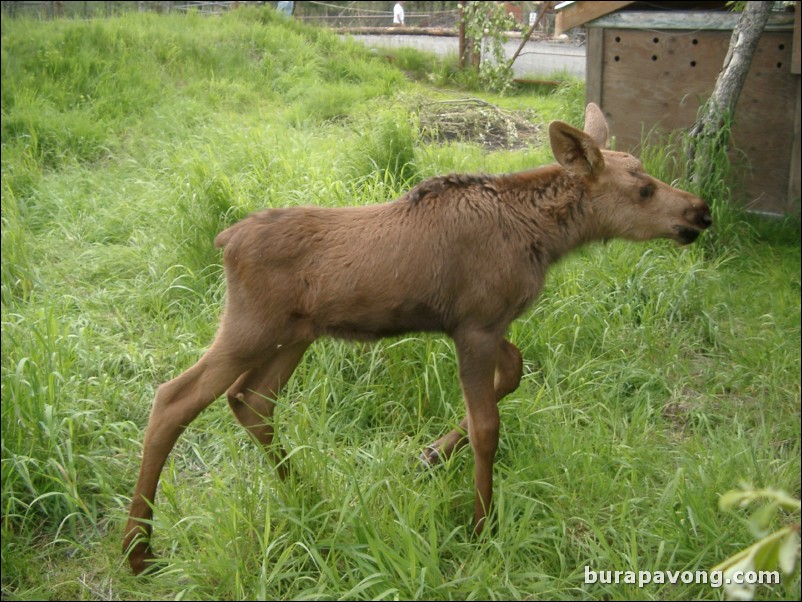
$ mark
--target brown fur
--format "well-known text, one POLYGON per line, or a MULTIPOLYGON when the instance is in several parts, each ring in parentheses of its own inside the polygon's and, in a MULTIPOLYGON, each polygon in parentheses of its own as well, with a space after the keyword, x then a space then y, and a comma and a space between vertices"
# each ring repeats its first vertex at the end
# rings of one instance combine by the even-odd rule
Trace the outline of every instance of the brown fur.
POLYGON ((585 133, 558 121, 550 125, 551 145, 559 164, 510 175, 451 175, 427 180, 394 202, 379 205, 332 209, 307 207, 259 211, 218 235, 215 244, 222 247, 229 293, 216 340, 197 364, 158 389, 145 436, 142 463, 125 533, 124 548, 135 573, 142 572, 153 558, 149 545, 153 501, 162 466, 181 432, 203 409, 225 392, 234 415, 272 453, 282 478, 287 471, 286 453, 273 443, 273 402, 311 342, 322 336, 370 339, 412 331, 442 331, 454 339, 468 416, 458 428, 427 447, 420 459, 429 466, 470 442, 474 452, 476 489, 474 530, 480 532, 492 502, 492 464, 499 434, 498 400, 518 388, 523 360, 517 348, 504 338, 510 323, 530 306, 540 292, 548 266, 583 243, 617 237, 639 241, 665 237, 689 244, 712 222, 706 203, 645 174, 639 161, 628 154, 601 150, 608 140, 607 125, 598 106, 587 106, 585 133))

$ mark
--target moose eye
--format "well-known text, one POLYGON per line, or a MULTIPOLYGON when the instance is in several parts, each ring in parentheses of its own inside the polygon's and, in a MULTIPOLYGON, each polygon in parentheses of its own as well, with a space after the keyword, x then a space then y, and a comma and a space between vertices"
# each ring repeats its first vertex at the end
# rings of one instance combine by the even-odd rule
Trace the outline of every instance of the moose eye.
POLYGON ((654 185, 650 183, 645 185, 640 188, 639 193, 642 200, 647 199, 653 195, 655 189, 654 185))

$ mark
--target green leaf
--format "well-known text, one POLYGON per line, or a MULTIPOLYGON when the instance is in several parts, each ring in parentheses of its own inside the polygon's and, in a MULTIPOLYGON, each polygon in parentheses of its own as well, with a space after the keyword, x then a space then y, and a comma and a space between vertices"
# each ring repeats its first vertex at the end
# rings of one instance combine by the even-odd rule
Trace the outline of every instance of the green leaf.
POLYGON ((755 537, 765 537, 770 531, 770 527, 778 511, 779 505, 776 501, 768 504, 762 507, 753 513, 749 520, 750 529, 755 537))
POLYGON ((772 537, 759 541, 753 559, 753 570, 760 571, 767 570, 765 571, 775 570, 778 564, 780 546, 782 542, 781 538, 772 537))
POLYGON ((726 512, 730 512, 737 505, 749 494, 741 490, 731 490, 722 495, 719 500, 719 510, 726 512))
MULTIPOLYGON (((785 574, 789 574, 793 572, 797 562, 798 558, 800 539, 798 531, 791 531, 784 539, 779 550, 779 557, 778 559, 780 568, 785 574)), ((789 530, 793 528, 788 527, 789 530)))

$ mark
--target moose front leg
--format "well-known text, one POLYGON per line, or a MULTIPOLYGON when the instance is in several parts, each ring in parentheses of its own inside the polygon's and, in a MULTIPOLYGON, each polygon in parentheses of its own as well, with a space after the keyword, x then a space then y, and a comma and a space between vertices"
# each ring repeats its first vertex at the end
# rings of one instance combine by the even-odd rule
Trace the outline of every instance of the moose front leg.
MULTIPOLYGON (((494 394, 496 403, 517 389, 521 381, 523 363, 521 354, 517 347, 507 340, 502 340, 498 350, 494 379, 494 394)), ((466 416, 460 423, 458 427, 427 446, 420 455, 420 460, 423 466, 427 468, 447 460, 455 453, 469 443, 468 434, 468 417, 466 416)))

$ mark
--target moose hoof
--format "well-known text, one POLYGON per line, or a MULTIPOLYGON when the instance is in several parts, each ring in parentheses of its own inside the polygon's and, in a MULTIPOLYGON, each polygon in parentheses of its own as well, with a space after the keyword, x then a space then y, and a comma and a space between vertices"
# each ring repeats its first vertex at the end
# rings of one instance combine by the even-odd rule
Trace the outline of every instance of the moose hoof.
POLYGON ((129 561, 132 571, 136 575, 145 575, 154 574, 160 571, 164 567, 164 562, 156 557, 149 546, 141 550, 137 549, 133 550, 129 556, 129 561))
POLYGON ((421 471, 428 470, 441 463, 443 460, 438 449, 433 446, 428 446, 419 454, 419 467, 421 471))

